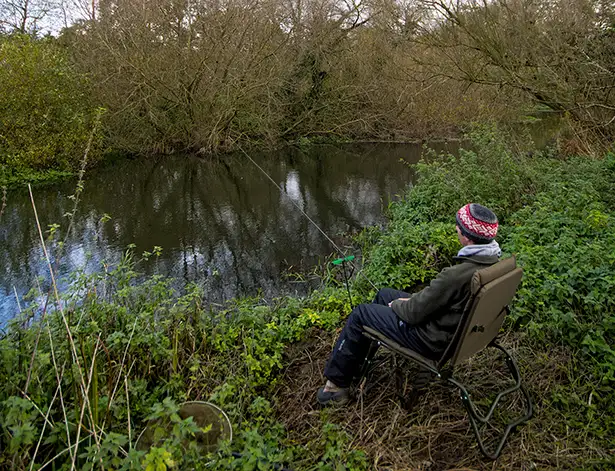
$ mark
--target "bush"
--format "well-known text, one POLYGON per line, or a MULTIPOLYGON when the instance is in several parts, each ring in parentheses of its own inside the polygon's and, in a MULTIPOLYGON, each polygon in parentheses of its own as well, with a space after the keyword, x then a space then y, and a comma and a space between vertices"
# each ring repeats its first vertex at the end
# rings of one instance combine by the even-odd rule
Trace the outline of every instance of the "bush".
POLYGON ((550 188, 537 196, 532 204, 516 212, 511 218, 505 241, 506 250, 518 254, 519 262, 525 269, 523 284, 511 317, 523 325, 528 325, 538 336, 548 332, 555 338, 585 353, 585 357, 593 364, 601 380, 615 380, 615 273, 615 213, 610 201, 615 185, 614 160, 610 157, 602 161, 585 162, 580 165, 574 161, 568 163, 566 181, 553 181, 550 188))
POLYGON ((539 351, 547 351, 554 345, 563 346, 575 360, 569 371, 572 384, 551 391, 550 406, 561 409, 566 425, 577 429, 582 426, 605 450, 615 442, 615 431, 609 418, 613 412, 615 367, 615 157, 611 154, 597 161, 583 158, 556 159, 545 154, 529 155, 513 153, 497 131, 473 134, 472 151, 462 151, 458 157, 433 155, 417 165, 418 181, 402 201, 393 204, 390 209, 391 222, 385 231, 368 230, 362 237, 368 242, 366 274, 378 282, 401 288, 430 278, 447 263, 460 247, 455 239, 454 216, 458 208, 469 202, 479 202, 495 210, 501 222, 497 240, 506 254, 516 254, 524 275, 507 327, 523 328, 539 351))
POLYGON ((469 134, 472 150, 460 150, 459 155, 439 154, 428 150, 426 157, 416 165, 417 181, 402 201, 392 203, 389 208, 390 223, 383 234, 374 234, 373 228, 361 237, 366 242, 367 276, 377 284, 390 286, 400 289, 408 289, 418 283, 429 281, 445 266, 450 264, 459 247, 455 230, 455 214, 460 207, 469 202, 481 203, 495 211, 502 224, 517 209, 532 200, 535 194, 547 185, 548 180, 562 171, 562 163, 539 153, 531 158, 516 155, 506 143, 507 137, 495 128, 484 126, 469 134))
POLYGON ((426 157, 416 165, 417 179, 416 185, 409 190, 403 202, 391 206, 391 218, 393 222, 402 219, 415 224, 436 221, 455 223, 455 213, 460 207, 469 202, 480 203, 492 209, 497 215, 501 223, 505 223, 507 218, 511 213, 527 204, 539 192, 544 189, 549 181, 562 175, 562 163, 543 152, 537 152, 532 157, 514 152, 507 143, 512 137, 491 126, 480 126, 468 135, 470 150, 460 148, 459 155, 443 154, 438 155, 433 151, 428 151, 426 157))
MULTIPOLYGON (((413 223, 403 218, 394 220, 375 245, 367 254, 368 263, 365 272, 366 276, 378 286, 388 286, 404 290, 412 290, 415 285, 426 282, 434 278, 443 267, 450 264, 459 247, 454 225, 450 223, 413 223)), ((358 279, 358 285, 362 288, 366 288, 364 280, 358 279)))
MULTIPOLYGON (((372 229, 364 233, 361 240, 366 242, 367 265, 364 272, 375 281, 398 288, 428 279, 447 263, 460 247, 455 237, 454 216, 458 208, 469 202, 479 202, 495 210, 501 222, 497 240, 506 254, 516 254, 519 265, 524 269, 523 279, 507 323, 507 328, 521 328, 528 333, 524 342, 531 355, 548 357, 554 349, 568 351, 572 364, 561 365, 567 376, 561 385, 556 372, 552 377, 538 378, 546 384, 529 386, 549 393, 536 399, 539 410, 557 425, 570 430, 583 430, 581 446, 590 446, 604 455, 615 444, 615 429, 612 422, 615 396, 615 156, 609 155, 599 160, 580 158, 557 159, 545 153, 530 155, 513 153, 501 133, 488 129, 473 135, 472 151, 461 151, 458 157, 432 155, 417 165, 418 181, 403 200, 390 206, 390 225, 383 231, 372 229)), ((593 466, 589 459, 577 465, 587 469, 593 466)), ((524 362, 532 364, 535 359, 530 356, 524 362)), ((601 460, 594 469, 603 469, 601 460)))
MULTIPOLYGON (((257 299, 236 299, 224 309, 214 312, 202 305, 202 292, 197 285, 186 286, 183 295, 172 290, 170 280, 156 275, 138 282, 130 251, 123 261, 112 270, 90 275, 74 273, 62 298, 63 312, 54 310, 39 318, 42 308, 34 299, 17 318, 11 320, 0 340, 0 467, 11 462, 16 469, 25 469, 31 460, 40 465, 51 459, 58 469, 71 458, 68 453, 53 457, 77 439, 78 421, 83 423, 81 436, 88 439, 79 449, 77 468, 87 469, 100 460, 113 469, 141 469, 157 463, 180 463, 187 467, 202 459, 189 441, 194 440, 194 424, 177 419, 177 404, 190 398, 207 398, 225 409, 239 433, 234 443, 235 449, 244 449, 247 463, 283 460, 288 455, 279 451, 285 435, 262 396, 272 394, 287 345, 299 340, 314 327, 332 329, 340 325, 340 309, 347 309, 346 291, 326 288, 305 300, 283 298, 268 305, 257 299), (142 453, 135 449, 135 437, 148 420, 165 416, 173 423, 173 432, 164 446, 142 453), (98 446, 94 437, 99 430, 104 430, 104 441, 98 446), (86 403, 80 386, 84 383, 89 390, 86 403), (37 410, 48 412, 48 422, 37 410), (62 391, 58 387, 58 377, 62 377, 62 391), (43 444, 36 450, 40 436, 43 444)), ((221 459, 217 469, 237 469, 242 460, 221 459)))
POLYGON ((484 127, 471 135, 473 151, 462 150, 458 156, 444 155, 437 158, 433 153, 417 165, 418 179, 402 201, 392 204, 390 208, 391 221, 385 232, 371 236, 366 274, 378 283, 403 288, 430 279, 448 263, 459 248, 454 228, 454 216, 459 207, 469 202, 482 203, 495 211, 500 221, 499 242, 505 252, 516 253, 525 273, 511 319, 523 325, 530 324, 535 334, 544 335, 546 331, 576 349, 581 349, 599 368, 601 378, 612 380, 615 372, 615 352, 612 341, 615 336, 615 214, 614 210, 615 180, 615 156, 609 155, 601 160, 574 158, 559 160, 540 153, 533 155, 515 154, 506 143, 506 137, 496 130, 484 127))
MULTIPOLYGON (((58 172, 71 172, 77 168, 89 138, 97 110, 90 101, 87 80, 73 71, 65 53, 57 46, 53 38, 36 40, 24 34, 0 38, 0 185, 7 185, 17 179, 31 179, 38 175, 55 177, 58 172)), ((93 160, 97 154, 93 149, 90 156, 93 160)))

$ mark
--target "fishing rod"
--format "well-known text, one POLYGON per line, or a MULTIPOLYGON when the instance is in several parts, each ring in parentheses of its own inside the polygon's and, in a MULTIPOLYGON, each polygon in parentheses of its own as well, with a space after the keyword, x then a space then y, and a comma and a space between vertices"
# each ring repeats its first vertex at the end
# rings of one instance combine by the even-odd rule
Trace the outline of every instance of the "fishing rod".
MULTIPOLYGON (((350 276, 354 273, 356 267, 353 261, 355 257, 352 255, 347 255, 332 239, 293 199, 289 197, 291 202, 306 218, 330 243, 342 257, 337 259, 332 262, 333 265, 342 265, 346 286, 350 301, 351 307, 354 308, 349 286, 349 276, 346 270, 346 263, 348 263, 352 269, 350 276)), ((284 190, 245 150, 240 146, 238 146, 239 150, 265 175, 282 194, 284 194, 284 190)), ((376 286, 361 270, 356 271, 378 292, 378 288, 376 286)))

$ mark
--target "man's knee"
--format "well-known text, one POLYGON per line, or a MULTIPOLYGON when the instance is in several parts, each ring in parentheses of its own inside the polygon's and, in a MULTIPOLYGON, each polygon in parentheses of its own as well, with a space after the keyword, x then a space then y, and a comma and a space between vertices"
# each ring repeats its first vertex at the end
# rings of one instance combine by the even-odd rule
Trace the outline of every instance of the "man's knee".
POLYGON ((393 315, 392 311, 388 308, 384 309, 382 305, 378 305, 373 303, 368 303, 366 304, 361 304, 356 307, 351 314, 352 319, 351 321, 354 326, 378 328, 383 322, 386 323, 388 318, 388 310, 393 315))
POLYGON ((374 327, 374 314, 372 311, 375 305, 371 304, 358 304, 351 312, 347 320, 346 328, 350 330, 355 336, 362 332, 365 326, 374 327))
POLYGON ((397 291, 390 288, 381 288, 378 292, 373 303, 383 305, 388 305, 391 301, 397 297, 397 291))
POLYGON ((387 293, 389 290, 388 288, 381 288, 377 293, 375 298, 374 301, 375 304, 380 304, 384 305, 389 304, 385 302, 385 301, 387 293))
POLYGON ((365 304, 359 304, 353 309, 347 319, 347 323, 352 326, 362 326, 365 312, 365 307, 369 305, 365 304))

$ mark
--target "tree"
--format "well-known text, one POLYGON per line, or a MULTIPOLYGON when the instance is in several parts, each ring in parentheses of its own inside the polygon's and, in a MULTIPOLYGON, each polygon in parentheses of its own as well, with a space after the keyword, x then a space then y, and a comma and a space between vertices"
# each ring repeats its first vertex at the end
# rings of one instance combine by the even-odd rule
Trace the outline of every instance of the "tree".
POLYGON ((98 110, 90 99, 90 92, 86 78, 74 71, 64 50, 58 46, 53 38, 35 39, 28 35, 13 34, 7 37, 0 37, 0 118, 0 177, 11 171, 45 170, 49 169, 71 171, 78 168, 98 110))
POLYGON ((49 20, 52 24, 55 20, 53 17, 60 11, 60 4, 58 0, 3 0, 0 4, 0 31, 7 33, 36 34, 40 31, 43 21, 49 20))
POLYGON ((424 1, 437 15, 438 25, 426 24, 418 41, 438 51, 431 62, 424 62, 435 73, 471 83, 517 89, 529 94, 535 102, 552 110, 567 114, 583 130, 610 140, 615 137, 615 27, 615 8, 612 3, 598 0, 469 0, 462 2, 448 0, 424 1))

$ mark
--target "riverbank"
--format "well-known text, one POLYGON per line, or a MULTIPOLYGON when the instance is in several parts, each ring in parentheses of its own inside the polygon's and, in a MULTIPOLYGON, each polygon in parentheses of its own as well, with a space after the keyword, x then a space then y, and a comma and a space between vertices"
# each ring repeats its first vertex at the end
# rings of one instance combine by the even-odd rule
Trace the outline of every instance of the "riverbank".
MULTIPOLYGON (((209 92, 198 91, 200 79, 186 90, 184 81, 191 82, 189 61, 183 63, 181 75, 170 81, 157 75, 171 64, 168 60, 150 72, 140 71, 138 84, 116 83, 117 77, 133 80, 124 65, 98 67, 106 61, 100 58, 91 64, 92 47, 97 48, 101 39, 82 49, 92 38, 89 33, 75 35, 69 28, 60 38, 40 38, 25 34, 0 35, 0 60, 5 66, 0 71, 0 188, 8 190, 29 184, 37 185, 50 184, 76 177, 82 167, 93 168, 118 155, 147 156, 185 152, 207 156, 218 156, 244 149, 260 150, 278 148, 289 143, 301 147, 316 143, 334 143, 367 140, 396 142, 457 136, 475 120, 520 121, 534 109, 525 98, 512 93, 514 100, 502 99, 501 93, 488 88, 470 91, 455 80, 447 80, 432 88, 428 96, 408 85, 407 78, 389 78, 395 82, 383 87, 383 73, 378 73, 376 89, 370 77, 363 81, 353 72, 339 81, 324 78, 306 89, 301 84, 320 75, 304 70, 305 64, 298 64, 298 75, 288 82, 257 78, 254 71, 241 72, 241 81, 227 72, 209 92), (234 97, 228 102, 218 95, 225 88, 234 97), (382 90, 387 90, 388 98, 374 99, 382 90), (124 70, 122 74, 107 76, 108 70, 124 70), (141 95, 144 78, 148 84, 146 95, 141 95), (255 95, 250 98, 244 94, 252 87, 255 95), (457 107, 447 106, 450 100, 457 100, 457 107)), ((113 61, 120 58, 109 49, 101 55, 113 61)), ((157 59, 170 52, 166 46, 152 56, 157 59)), ((198 59, 201 67, 218 69, 218 62, 206 67, 207 60, 198 59)), ((287 64, 277 71, 284 77, 289 69, 287 64)), ((295 50, 289 57, 293 63, 297 58, 295 50)), ((355 65, 358 60, 345 58, 355 65)), ((340 65, 339 57, 331 63, 340 65)))
MULTIPOLYGON (((76 441, 79 447, 75 460, 79 470, 102 466, 126 469, 204 468, 204 462, 193 447, 180 447, 181 439, 191 434, 191 424, 178 424, 169 440, 147 454, 134 447, 148 416, 172 415, 176 404, 185 400, 210 400, 228 412, 236 432, 233 444, 225 446, 206 469, 272 469, 276 462, 297 470, 378 469, 493 469, 479 454, 458 398, 436 383, 410 414, 401 408, 387 379, 359 402, 342 411, 320 410, 314 406, 315 388, 322 382, 321 369, 351 304, 335 270, 328 273, 321 288, 305 298, 241 299, 215 310, 203 304, 199 286, 187 285, 181 294, 172 290, 169 280, 156 276, 135 284, 134 255, 129 252, 119 264, 91 276, 76 272, 72 289, 63 295, 63 313, 49 310, 43 322, 29 320, 43 309, 34 303, 10 324, 0 343, 0 413, 2 425, 0 465, 26 470, 30 463, 70 463, 76 441), (243 458, 230 458, 229 451, 240 452, 243 458)), ((536 417, 513 434, 496 469, 609 469, 615 444, 614 416, 615 258, 615 158, 611 155, 595 160, 513 152, 499 133, 485 128, 471 137, 474 151, 461 151, 458 157, 430 155, 417 165, 418 181, 401 202, 390 205, 388 228, 366 230, 357 240, 363 251, 366 276, 376 284, 403 288, 427 281, 450 262, 457 249, 453 214, 466 201, 480 201, 496 210, 502 226, 498 239, 506 253, 516 253, 525 277, 507 324, 503 343, 513 351, 536 403, 536 417)), ((486 391, 481 379, 493 373, 494 358, 480 355, 461 372, 476 391, 486 391)), ((359 277, 351 286, 355 304, 374 295, 359 277)), ((507 406, 507 413, 515 414, 514 401, 507 406)))

